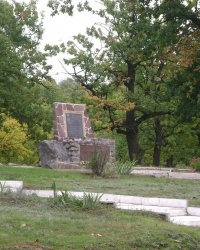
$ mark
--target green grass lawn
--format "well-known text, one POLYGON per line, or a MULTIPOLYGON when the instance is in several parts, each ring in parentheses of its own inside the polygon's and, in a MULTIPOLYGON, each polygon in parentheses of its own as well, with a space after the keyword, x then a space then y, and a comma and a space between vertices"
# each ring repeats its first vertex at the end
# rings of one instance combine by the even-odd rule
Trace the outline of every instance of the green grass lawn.
POLYGON ((163 178, 142 177, 120 176, 122 177, 111 178, 93 177, 91 174, 59 171, 41 168, 30 169, 22 168, 4 167, 0 167, 0 180, 18 180, 24 182, 24 188, 29 189, 51 189, 54 180, 58 189, 72 191, 76 191, 95 192, 117 194, 137 196, 151 197, 170 198, 187 199, 189 203, 189 206, 195 206, 200 207, 200 180, 186 180, 163 178))
MULTIPOLYGON (((45 199, 34 196, 28 197, 18 194, 0 194, 0 249, 15 250, 27 249, 32 250, 57 249, 62 250, 69 249, 102 250, 113 249, 117 250, 144 249, 200 249, 200 230, 197 228, 175 225, 168 222, 160 216, 149 213, 130 211, 117 210, 110 206, 104 205, 92 210, 70 207, 61 207, 54 204, 51 199, 45 199)), ((137 178, 125 176, 118 178, 106 178, 94 177, 88 174, 75 173, 69 172, 61 172, 45 169, 29 169, 6 167, 0 167, 0 180, 20 180, 24 182, 24 188, 37 189, 50 189, 54 180, 58 188, 64 190, 98 192, 129 195, 156 197, 183 198, 189 200, 190 206, 200 206, 199 187, 199 181, 176 180, 160 178, 137 178)))

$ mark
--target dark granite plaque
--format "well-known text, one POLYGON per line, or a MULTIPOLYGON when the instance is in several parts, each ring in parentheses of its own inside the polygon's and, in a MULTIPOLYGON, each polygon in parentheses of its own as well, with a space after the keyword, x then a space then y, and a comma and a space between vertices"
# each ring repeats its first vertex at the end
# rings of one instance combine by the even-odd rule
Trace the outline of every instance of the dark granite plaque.
POLYGON ((104 157, 106 157, 109 161, 110 155, 110 146, 108 145, 80 145, 80 161, 86 161, 91 160, 92 156, 93 157, 95 150, 99 153, 104 157))
POLYGON ((81 114, 67 113, 66 116, 67 132, 68 138, 82 138, 84 137, 83 130, 83 125, 82 116, 81 114))

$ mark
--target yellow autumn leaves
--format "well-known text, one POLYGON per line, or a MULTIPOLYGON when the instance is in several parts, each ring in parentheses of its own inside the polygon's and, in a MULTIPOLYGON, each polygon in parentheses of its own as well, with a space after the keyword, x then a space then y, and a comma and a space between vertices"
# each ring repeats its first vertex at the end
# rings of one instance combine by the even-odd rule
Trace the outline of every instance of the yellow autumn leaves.
POLYGON ((27 149, 24 145, 27 139, 27 125, 22 125, 16 120, 12 118, 6 118, 3 122, 0 131, 0 162, 3 163, 13 162, 18 163, 22 162, 26 156, 31 154, 31 151, 27 149))

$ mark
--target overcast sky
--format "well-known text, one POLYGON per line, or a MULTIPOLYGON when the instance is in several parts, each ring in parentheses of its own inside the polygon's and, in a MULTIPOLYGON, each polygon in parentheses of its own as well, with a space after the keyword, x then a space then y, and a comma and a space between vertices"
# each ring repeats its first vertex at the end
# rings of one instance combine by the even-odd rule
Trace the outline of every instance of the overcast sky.
MULTIPOLYGON (((85 33, 86 27, 89 27, 99 20, 97 17, 88 13, 81 13, 77 12, 71 17, 66 14, 60 14, 53 17, 50 15, 51 9, 47 7, 48 0, 38 0, 38 12, 44 12, 45 16, 43 23, 44 30, 43 39, 41 44, 42 48, 46 44, 54 45, 59 44, 62 42, 66 43, 68 40, 72 40, 74 35, 76 35, 79 33, 85 33)), ((50 58, 49 61, 50 64, 53 65, 53 69, 49 74, 58 82, 69 77, 64 70, 58 60, 62 60, 63 56, 57 56, 59 57, 50 58)), ((97 1, 95 0, 90 0, 93 6, 98 6, 97 1)), ((29 3, 31 0, 17 0, 15 1, 29 3)), ((73 0, 74 4, 80 0, 73 0)), ((7 0, 10 2, 13 0, 7 0)), ((67 69, 70 70, 69 66, 67 69)))
MULTIPOLYGON (((44 26, 44 33, 43 38, 42 45, 47 44, 47 43, 53 45, 58 44, 62 42, 66 42, 73 39, 73 35, 80 33, 85 33, 86 27, 89 27, 97 21, 97 17, 94 16, 87 13, 76 13, 71 17, 66 14, 60 14, 51 18, 51 14, 50 16, 51 10, 47 6, 48 0, 38 0, 38 12, 45 11, 44 26)), ((59 59, 61 60, 63 56, 59 56, 58 58, 53 58, 49 59, 49 63, 53 65, 53 70, 51 71, 51 75, 57 82, 68 77, 62 67, 58 60, 59 59)), ((94 4, 96 2, 92 0, 94 4)))

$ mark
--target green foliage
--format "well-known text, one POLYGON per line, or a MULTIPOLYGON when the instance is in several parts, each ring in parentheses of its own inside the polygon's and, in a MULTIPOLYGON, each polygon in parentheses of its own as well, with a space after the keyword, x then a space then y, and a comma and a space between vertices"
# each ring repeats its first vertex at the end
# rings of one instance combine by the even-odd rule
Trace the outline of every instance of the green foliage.
MULTIPOLYGON (((101 25, 94 25, 86 30, 86 35, 78 34, 73 41, 68 41, 67 46, 63 45, 56 47, 53 51, 65 51, 68 55, 64 62, 68 65, 72 65, 74 69, 73 75, 79 83, 89 91, 88 102, 93 121, 95 131, 115 130, 119 134, 126 136, 130 159, 136 158, 140 164, 151 165, 155 162, 159 165, 165 165, 173 158, 173 166, 180 162, 187 164, 189 158, 197 153, 196 135, 191 131, 191 120, 198 118, 199 102, 199 86, 198 82, 199 76, 199 13, 196 1, 158 1, 154 3, 150 1, 102 1, 98 10, 92 9, 88 1, 76 3, 53 0, 48 2, 54 15, 60 12, 72 14, 75 5, 79 11, 86 10, 101 17, 101 25), (154 118, 160 121, 160 131, 156 131, 154 118), (180 131, 184 126, 187 131, 182 139, 180 131), (98 40, 101 47, 96 48, 94 41, 98 40), (181 123, 187 119, 190 123, 185 126, 181 123)), ((124 148, 125 139, 120 142, 117 146, 117 159, 127 159, 127 152, 124 148)))
POLYGON ((98 207, 100 203, 99 203, 101 198, 103 194, 102 195, 89 193, 83 193, 83 197, 82 198, 78 198, 74 195, 70 194, 71 193, 66 190, 64 191, 58 191, 56 185, 55 180, 52 185, 53 193, 53 201, 54 205, 59 206, 63 206, 67 208, 73 208, 90 209, 94 209, 98 207), (61 195, 57 193, 60 192, 61 194, 61 195))
POLYGON ((0 182, 0 195, 4 193, 5 191, 5 184, 2 184, 2 182, 0 182))
POLYGON ((200 171, 200 160, 197 161, 191 164, 191 167, 197 171, 200 171))
POLYGON ((29 156, 29 158, 32 154, 32 152, 25 147, 24 144, 26 142, 27 138, 27 125, 20 125, 18 121, 12 118, 7 118, 2 124, 2 126, 0 130, 0 142, 1 140, 0 147, 0 162, 7 163, 9 162, 20 163, 24 161, 25 157, 29 156))
POLYGON ((186 169, 190 167, 183 163, 179 163, 177 164, 176 164, 175 168, 180 169, 186 169))
POLYGON ((115 165, 114 169, 116 173, 123 174, 121 175, 126 175, 130 174, 132 170, 133 170, 135 165, 136 165, 137 161, 136 160, 134 161, 128 161, 122 162, 124 161, 118 162, 116 162, 115 165))
POLYGON ((22 128, 21 131, 15 129, 15 134, 13 138, 9 138, 10 144, 4 141, 14 132, 8 132, 4 140, 2 138, 4 132, 1 129, 0 156, 0 161, 4 162, 13 161, 16 163, 25 163, 32 164, 38 162, 37 149, 37 143, 43 139, 47 139, 52 131, 52 103, 55 99, 55 91, 50 91, 56 85, 43 80, 49 79, 48 74, 51 67, 47 64, 46 57, 46 53, 41 52, 39 47, 43 31, 42 24, 42 20, 37 11, 37 4, 35 0, 21 3, 14 1, 9 2, 4 0, 0 2, 0 112, 1 116, 0 121, 0 127, 3 129, 2 123, 7 116, 17 120, 22 128), (26 123, 26 128, 22 125, 26 123), (2 114, 5 116, 3 119, 2 114), (24 134, 22 133, 24 128, 24 134))
POLYGON ((100 200, 103 195, 104 194, 98 195, 100 194, 85 193, 84 191, 83 198, 83 208, 88 209, 93 209, 97 208, 100 204, 100 200))

